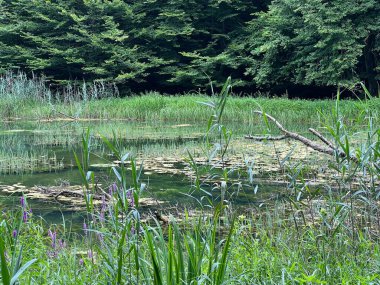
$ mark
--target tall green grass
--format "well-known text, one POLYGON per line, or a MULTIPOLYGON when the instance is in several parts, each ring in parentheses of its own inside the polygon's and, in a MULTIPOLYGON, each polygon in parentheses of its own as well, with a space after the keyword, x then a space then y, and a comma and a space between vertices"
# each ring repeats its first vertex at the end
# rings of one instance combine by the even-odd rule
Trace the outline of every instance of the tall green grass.
MULTIPOLYGON (((358 145, 352 143, 340 100, 336 101, 330 117, 320 113, 321 124, 330 132, 331 143, 347 155, 343 156, 338 151, 331 158, 329 167, 333 173, 333 180, 315 187, 303 179, 302 165, 295 163, 288 158, 282 162, 283 170, 288 178, 286 194, 258 205, 250 204, 250 209, 237 209, 233 203, 235 184, 245 191, 260 192, 253 177, 240 176, 238 181, 231 179, 233 169, 222 166, 222 172, 215 172, 215 159, 210 159, 207 165, 198 165, 189 153, 189 163, 196 173, 209 172, 205 175, 195 175, 191 190, 201 192, 204 198, 199 200, 201 207, 200 213, 194 217, 184 208, 182 222, 178 217, 169 215, 167 219, 144 221, 140 205, 140 196, 146 189, 146 185, 141 183, 142 167, 138 168, 136 161, 129 153, 124 153, 122 142, 115 136, 113 140, 102 138, 105 145, 121 163, 118 167, 113 167, 114 181, 108 189, 95 188, 94 173, 89 170, 92 135, 88 130, 82 137, 83 152, 76 154, 76 161, 83 180, 83 188, 87 207, 82 236, 74 236, 64 225, 46 225, 33 215, 23 199, 17 210, 0 215, 1 237, 7 237, 5 241, 0 240, 1 274, 2 282, 8 285, 12 271, 21 284, 378 284, 380 280, 379 259, 379 224, 380 129, 376 127, 377 111, 372 109, 370 100, 361 102, 358 120, 364 127, 365 139, 358 145), (97 207, 92 198, 96 194, 104 194, 104 202, 97 207), (12 256, 17 256, 17 268, 27 270, 17 275, 17 270, 11 270, 14 264, 12 256), (131 167, 130 175, 125 165, 128 160, 131 167), (212 184, 211 192, 207 191, 207 184, 212 184)), ((224 150, 229 144, 229 128, 224 116, 230 99, 228 89, 215 100, 208 103, 208 121, 204 143, 205 154, 214 156, 218 163, 223 162, 224 150)), ((251 166, 247 163, 247 173, 251 166)))
MULTIPOLYGON (((157 120, 166 121, 191 122, 203 122, 208 119, 209 114, 207 110, 198 104, 198 102, 209 100, 208 96, 191 95, 181 96, 166 96, 156 93, 149 93, 142 96, 135 96, 123 98, 109 98, 91 101, 85 104, 81 102, 73 102, 66 104, 60 103, 56 103, 52 105, 45 103, 26 102, 15 110, 12 116, 5 114, 2 117, 17 117, 34 120, 43 119, 65 118, 92 119, 118 119, 148 121, 153 121, 157 120)), ((290 100, 283 98, 236 98, 232 97, 225 109, 225 117, 226 121, 236 121, 253 125, 259 123, 257 117, 252 114, 252 110, 257 108, 257 103, 264 107, 266 111, 274 116, 286 125, 293 125, 301 122, 314 126, 319 124, 319 117, 315 110, 321 110, 321 112, 329 112, 334 104, 332 100, 317 100, 313 101, 301 100, 290 100)), ((347 114, 348 123, 355 124, 355 118, 360 115, 357 109, 357 101, 346 100, 341 102, 341 111, 347 114)), ((380 99, 373 99, 370 104, 370 108, 376 110, 380 110, 380 99)), ((0 104, 6 104, 1 99, 0 104)))
MULTIPOLYGON (((9 73, 0 77, 0 111, 3 119, 9 119, 20 118, 26 120, 51 119, 61 118, 66 119, 118 119, 148 121, 204 122, 209 116, 209 111, 198 103, 206 101, 211 97, 204 95, 192 94, 173 96, 165 95, 154 92, 147 92, 143 94, 137 94, 123 98, 118 98, 118 90, 113 86, 108 86, 103 83, 80 83, 60 88, 49 87, 45 78, 28 78, 22 73, 15 74, 9 73)), ((247 97, 243 98, 231 96, 224 110, 224 117, 226 121, 235 121, 254 126, 259 123, 259 118, 251 113, 259 103, 265 110, 286 125, 294 125, 301 123, 311 126, 319 125, 320 117, 316 110, 325 113, 329 113, 334 105, 333 100, 290 100, 283 98, 247 97)), ((346 100, 340 103, 341 110, 345 115, 349 124, 356 124, 355 119, 362 115, 358 110, 362 103, 360 101, 346 100)), ((368 107, 378 112, 380 108, 380 98, 374 98, 368 103, 368 107)))
POLYGON ((46 77, 35 77, 37 76, 28 77, 25 73, 9 71, 0 76, 0 107, 2 118, 7 118, 24 117, 23 111, 37 109, 32 112, 26 114, 34 114, 34 117, 39 116, 49 117, 53 113, 58 112, 54 108, 54 104, 61 104, 66 105, 72 102, 80 102, 84 103, 93 100, 110 97, 118 97, 118 91, 115 85, 107 85, 101 81, 90 83, 83 82, 70 84, 65 86, 55 86, 48 81, 46 77))

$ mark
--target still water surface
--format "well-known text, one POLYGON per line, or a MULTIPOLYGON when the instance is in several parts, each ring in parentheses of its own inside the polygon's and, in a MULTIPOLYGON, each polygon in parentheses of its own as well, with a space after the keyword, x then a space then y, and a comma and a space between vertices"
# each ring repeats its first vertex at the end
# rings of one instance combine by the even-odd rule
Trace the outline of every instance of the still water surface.
MULTIPOLYGON (((140 161, 172 157, 182 158, 186 156, 186 151, 199 147, 203 139, 205 127, 201 125, 179 124, 156 122, 96 121, 68 122, 63 121, 47 122, 17 122, 0 124, 0 185, 13 185, 18 183, 26 187, 38 186, 50 186, 66 184, 75 185, 81 185, 79 173, 74 162, 73 153, 81 154, 81 136, 89 127, 92 134, 91 147, 90 170, 94 171, 99 183, 103 183, 105 187, 116 180, 109 166, 113 160, 101 140, 100 136, 111 138, 115 135, 120 140, 124 152, 135 154, 140 161)), ((146 195, 178 205, 196 205, 196 199, 189 198, 187 194, 192 193, 196 198, 200 198, 201 194, 191 192, 191 183, 189 178, 182 174, 173 170, 169 173, 160 173, 160 168, 147 165, 148 171, 143 172, 141 181, 149 186, 146 195)), ((63 217, 70 219, 75 223, 81 221, 81 213, 76 212, 58 203, 50 203, 40 200, 29 201, 35 215, 39 215, 51 223, 60 223, 63 217)), ((10 195, 0 190, 0 209, 13 208, 19 203, 19 195, 10 195)), ((234 138, 240 138, 252 132, 252 126, 234 123, 231 127, 234 138)), ((254 203, 249 194, 242 192, 239 196, 234 198, 236 202, 241 204, 254 203)), ((277 188, 264 183, 260 186, 261 193, 272 192, 277 188)), ((180 170, 186 166, 180 159, 178 163, 172 163, 171 167, 180 170)))

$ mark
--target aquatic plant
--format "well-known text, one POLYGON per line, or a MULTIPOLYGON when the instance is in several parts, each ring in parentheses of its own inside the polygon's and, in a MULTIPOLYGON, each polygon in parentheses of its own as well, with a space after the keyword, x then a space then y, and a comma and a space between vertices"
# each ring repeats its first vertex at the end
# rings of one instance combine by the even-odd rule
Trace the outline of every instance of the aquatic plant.
MULTIPOLYGON (((215 159, 206 159, 202 166, 189 150, 189 163, 196 173, 189 194, 199 190, 209 201, 202 200, 201 207, 195 215, 192 209, 175 209, 171 215, 169 209, 160 208, 157 218, 143 219, 149 216, 141 208, 141 198, 149 186, 142 181, 143 167, 138 158, 125 151, 125 146, 118 136, 101 138, 112 156, 112 160, 118 160, 119 164, 111 169, 112 178, 104 188, 96 186, 90 167, 91 152, 94 135, 89 131, 84 133, 81 140, 82 151, 75 156, 83 183, 83 191, 87 202, 85 222, 80 235, 66 230, 64 225, 52 225, 48 227, 34 215, 30 216, 27 223, 21 222, 26 203, 22 204, 18 212, 3 212, 0 217, 0 238, 6 239, 4 249, 0 249, 2 267, 13 268, 10 253, 18 252, 23 245, 23 260, 39 259, 28 267, 28 276, 24 274, 18 276, 21 284, 73 283, 78 284, 306 284, 334 284, 339 283, 376 284, 380 282, 378 263, 380 252, 378 243, 379 205, 380 150, 378 121, 378 109, 372 109, 370 99, 357 103, 364 108, 357 110, 361 116, 354 118, 363 126, 359 132, 353 132, 338 99, 331 111, 332 117, 319 114, 320 123, 327 130, 325 134, 332 143, 346 153, 345 157, 339 155, 331 156, 326 168, 331 175, 329 180, 307 179, 306 174, 309 170, 306 165, 287 154, 279 162, 281 173, 288 179, 281 193, 269 193, 265 200, 260 197, 261 186, 254 174, 255 161, 247 157, 240 171, 229 165, 220 165, 230 154, 223 149, 229 145, 227 124, 214 116, 208 125, 204 148, 206 155, 213 154, 215 159), (234 197, 245 192, 251 193, 250 199, 242 209, 232 203, 234 197), (104 196, 98 207, 91 198, 96 194, 104 196), (46 254, 56 247, 60 249, 53 259, 46 254), (222 121, 226 128, 224 132, 222 127, 215 127, 212 135, 210 125, 218 126, 222 121), (71 241, 64 246, 59 245, 58 238, 71 241), (16 251, 11 247, 17 238, 16 251), (349 158, 353 155, 357 157, 356 161, 349 158), (178 210, 183 215, 174 215, 178 210), (214 148, 218 142, 222 147, 214 148)), ((2 281, 9 280, 7 271, 3 268, 2 281)), ((214 114, 217 108, 208 108, 208 114, 214 114)))
POLYGON ((21 211, 18 217, 18 221, 12 224, 17 227, 13 229, 11 225, 5 220, 0 220, 0 254, 1 280, 4 285, 9 285, 18 284, 20 276, 22 275, 24 271, 28 269, 31 265, 38 260, 34 258, 23 264, 23 246, 19 244, 19 238, 22 233, 23 227, 23 223, 27 223, 27 218, 31 210, 27 207, 26 198, 22 196, 20 201, 21 205, 21 211))

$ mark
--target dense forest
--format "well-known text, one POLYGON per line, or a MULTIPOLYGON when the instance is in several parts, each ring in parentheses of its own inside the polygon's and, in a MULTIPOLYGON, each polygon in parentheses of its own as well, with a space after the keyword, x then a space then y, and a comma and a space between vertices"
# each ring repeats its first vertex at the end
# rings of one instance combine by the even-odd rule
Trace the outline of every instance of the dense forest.
POLYGON ((56 82, 63 83, 69 80, 103 80, 117 83, 136 91, 151 89, 172 93, 193 90, 206 86, 210 78, 220 86, 230 74, 234 80, 234 89, 250 93, 259 90, 279 92, 292 88, 308 90, 349 86, 363 80, 373 94, 377 94, 380 74, 380 0, 361 1, 357 0, 256 0, 146 0, 142 1, 120 0, 107 1, 89 0, 0 0, 0 70, 20 69, 30 73, 44 74, 56 82))

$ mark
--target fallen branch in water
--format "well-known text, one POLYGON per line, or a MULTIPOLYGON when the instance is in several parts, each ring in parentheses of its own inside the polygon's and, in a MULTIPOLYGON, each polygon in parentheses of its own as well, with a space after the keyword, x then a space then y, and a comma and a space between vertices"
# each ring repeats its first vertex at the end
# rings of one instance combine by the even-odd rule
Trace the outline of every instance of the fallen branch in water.
POLYGON ((56 111, 57 113, 62 115, 66 117, 75 121, 79 119, 76 117, 74 117, 70 115, 65 114, 65 113, 58 111, 56 111))
POLYGON ((319 152, 327 154, 333 156, 337 155, 343 158, 349 159, 357 163, 359 162, 356 156, 350 155, 347 157, 346 153, 341 150, 336 148, 329 140, 324 137, 318 132, 315 130, 310 128, 309 131, 318 137, 326 146, 318 144, 318 143, 296 133, 289 131, 283 127, 281 123, 278 122, 275 118, 268 114, 264 113, 261 111, 254 111, 254 113, 264 116, 274 123, 284 134, 287 137, 297 140, 301 142, 305 145, 319 152))
MULTIPOLYGON (((86 197, 85 196, 80 186, 51 186, 53 187, 39 186, 35 185, 32 189, 36 192, 47 195, 45 196, 48 197, 53 197, 55 201, 56 200, 61 196, 65 197, 78 198, 84 199, 86 197)), ((93 197, 94 200, 102 200, 102 195, 96 194, 94 194, 93 197)), ((107 195, 106 198, 108 198, 107 195)))
POLYGON ((54 199, 57 200, 59 196, 71 197, 80 198, 84 198, 84 194, 75 192, 74 191, 64 190, 56 194, 54 192, 54 199))
POLYGON ((250 139, 258 141, 263 141, 270 140, 268 141, 275 140, 283 140, 289 137, 287 135, 277 136, 256 136, 246 135, 245 137, 246 139, 250 139))
POLYGON ((317 131, 312 128, 307 129, 316 136, 324 143, 329 147, 333 149, 335 149, 334 145, 324 137, 317 131))

